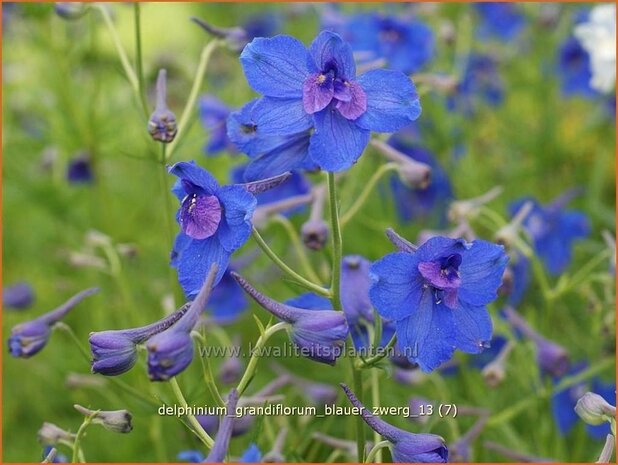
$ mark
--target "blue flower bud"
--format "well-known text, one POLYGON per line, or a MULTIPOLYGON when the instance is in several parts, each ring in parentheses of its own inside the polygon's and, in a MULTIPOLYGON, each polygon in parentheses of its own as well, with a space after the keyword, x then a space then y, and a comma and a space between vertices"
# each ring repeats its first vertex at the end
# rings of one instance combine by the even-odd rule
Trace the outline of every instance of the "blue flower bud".
POLYGON ((104 411, 105 410, 94 411, 75 403, 74 408, 86 417, 92 417, 92 423, 101 425, 106 429, 113 432, 122 433, 129 433, 133 428, 131 423, 132 419, 131 413, 126 410, 104 411))
POLYGON ((31 286, 25 282, 19 282, 9 286, 3 287, 2 292, 2 309, 11 309, 22 310, 31 306, 35 298, 34 292, 31 286))
POLYGON ((8 342, 9 351, 13 357, 18 357, 27 358, 39 352, 47 343, 51 334, 51 327, 65 316, 71 309, 85 298, 97 292, 99 288, 90 288, 75 295, 65 303, 59 307, 33 320, 16 325, 12 330, 8 342))
POLYGON ((183 371, 191 362, 193 358, 193 343, 190 335, 208 301, 218 269, 217 263, 213 263, 207 276, 195 300, 190 304, 188 309, 175 325, 170 328, 158 333, 149 339, 146 345, 148 352, 148 370, 149 378, 153 381, 165 381, 183 371))
POLYGON ((249 40, 247 33, 245 30, 239 27, 227 28, 218 27, 210 24, 205 21, 192 16, 191 20, 201 27, 205 31, 210 35, 216 38, 223 40, 232 51, 240 53, 249 40))
POLYGON ((379 418, 371 414, 345 384, 341 383, 340 385, 354 407, 358 408, 363 419, 371 428, 393 444, 392 453, 393 462, 400 463, 446 463, 448 458, 448 450, 443 439, 439 436, 431 434, 416 434, 405 431, 395 427, 385 422, 379 418))
POLYGON ((164 143, 171 143, 174 139, 177 133, 177 127, 176 118, 173 112, 167 107, 166 98, 166 69, 160 69, 158 76, 156 90, 156 105, 155 110, 151 115, 148 124, 148 130, 154 140, 164 143))
POLYGON ((189 305, 185 305, 169 316, 147 326, 122 330, 110 330, 91 333, 89 339, 91 350, 93 356, 91 369, 93 373, 99 373, 109 377, 119 375, 131 369, 137 361, 137 345, 143 343, 154 335, 167 329, 179 320, 189 310, 189 305))
POLYGON ((290 335, 294 344, 300 348, 301 354, 315 361, 333 365, 342 352, 342 347, 349 331, 347 322, 343 312, 328 310, 307 310, 279 303, 267 297, 259 292, 237 273, 233 272, 232 275, 243 289, 261 306, 283 321, 290 324, 290 335))
POLYGON ((86 153, 81 153, 70 160, 67 167, 66 178, 69 183, 74 184, 85 184, 92 183, 94 176, 89 155, 86 153))
POLYGON ((228 397, 228 401, 226 407, 226 414, 223 418, 213 446, 210 452, 206 458, 205 462, 210 463, 219 463, 223 462, 227 453, 232 433, 236 407, 239 396, 237 391, 233 388, 228 397))

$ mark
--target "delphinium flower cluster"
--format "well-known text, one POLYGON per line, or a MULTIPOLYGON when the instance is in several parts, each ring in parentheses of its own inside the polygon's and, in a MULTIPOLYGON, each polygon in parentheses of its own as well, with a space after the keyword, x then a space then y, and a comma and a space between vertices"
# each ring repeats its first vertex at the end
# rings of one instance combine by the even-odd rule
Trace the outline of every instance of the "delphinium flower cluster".
MULTIPOLYGON (((127 122, 128 143, 116 150, 153 172, 144 193, 107 204, 103 162, 110 143, 97 123, 99 107, 93 107, 90 121, 68 116, 85 142, 83 150, 72 146, 65 173, 58 177, 59 150, 48 149, 39 170, 79 195, 92 195, 93 221, 57 258, 95 283, 50 312, 28 319, 25 310, 48 299, 24 280, 3 288, 3 303, 20 321, 9 330, 8 351, 13 358, 54 360, 47 346, 54 330, 61 330, 85 362, 75 373, 60 364, 73 400, 62 399, 72 415, 40 418, 42 461, 97 461, 93 425, 134 438, 151 457, 122 457, 126 460, 205 462, 432 462, 490 460, 610 460, 615 436, 615 381, 607 376, 613 366, 615 245, 602 181, 610 145, 607 138, 590 158, 571 160, 553 125, 559 113, 550 101, 539 115, 542 97, 566 104, 579 95, 591 116, 582 130, 611 135, 613 113, 605 111, 615 86, 615 57, 606 45, 615 37, 615 11, 610 4, 582 10, 563 6, 482 3, 472 5, 392 4, 361 9, 354 5, 289 4, 239 19, 185 14, 190 7, 165 6, 203 45, 200 56, 151 56, 144 12, 160 6, 55 3, 53 22, 69 31, 89 30, 92 60, 99 34, 109 38, 105 67, 114 59, 113 77, 123 73, 123 107, 113 120, 127 122), (535 107, 513 117, 514 102, 531 89, 521 56, 529 52, 547 95, 534 94, 535 107), (130 50, 115 15, 132 16, 135 51, 130 50), (535 39, 550 34, 553 55, 539 57, 535 39), (177 61, 190 60, 195 74, 187 86, 177 61), (571 446, 568 439, 585 425, 589 443, 571 446), (568 174, 586 163, 594 165, 588 178, 568 174), (512 145, 490 136, 495 120, 512 145), (541 173, 532 172, 545 156, 552 166, 541 173), (539 440, 529 441, 535 423, 543 426, 539 440), (133 220, 139 222, 139 236, 129 236, 133 220), (558 450, 542 446, 542 441, 563 444, 558 450)), ((139 171, 116 171, 129 191, 142 180, 139 171)), ((12 370, 8 383, 28 383, 12 370)), ((165 49, 165 35, 157 33, 156 49, 165 49)), ((233 11, 237 7, 216 5, 212 11, 233 11)))

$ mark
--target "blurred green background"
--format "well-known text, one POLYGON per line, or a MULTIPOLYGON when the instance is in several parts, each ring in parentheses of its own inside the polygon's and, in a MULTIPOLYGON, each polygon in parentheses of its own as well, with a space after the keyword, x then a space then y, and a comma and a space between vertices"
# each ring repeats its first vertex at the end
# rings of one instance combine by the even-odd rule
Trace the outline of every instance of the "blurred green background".
MULTIPOLYGON (((23 312, 3 312, 3 342, 13 326, 53 308, 78 291, 97 284, 102 292, 79 305, 66 320, 86 345, 88 332, 146 324, 164 315, 162 299, 171 293, 180 305, 180 293, 167 263, 171 244, 166 221, 166 201, 156 144, 152 142, 100 15, 94 11, 77 21, 66 22, 53 13, 53 4, 20 4, 9 9, 3 4, 3 285, 26 279, 36 290, 35 307, 23 312), (136 256, 121 258, 122 269, 114 276, 98 268, 70 266, 69 253, 87 250, 86 235, 92 229, 108 235, 115 244, 134 244, 136 256), (83 149, 92 157, 97 182, 90 186, 69 185, 64 178, 67 160, 83 149), (56 153, 55 162, 44 164, 45 154, 56 153)), ((530 22, 518 46, 472 41, 473 51, 492 51, 500 56, 500 72, 505 82, 505 103, 497 108, 484 107, 472 118, 447 112, 439 95, 424 94, 422 119, 431 122, 422 139, 448 170, 458 199, 477 196, 499 183, 505 192, 490 205, 503 217, 511 200, 529 193, 546 202, 571 186, 584 186, 586 192, 572 204, 588 213, 594 232, 576 247, 572 271, 604 248, 601 230, 615 231, 615 125, 598 102, 563 98, 553 69, 558 45, 569 32, 569 14, 582 5, 562 4, 560 20, 552 31, 538 23, 540 4, 521 5, 530 22), (452 150, 462 142, 467 154, 455 160, 452 150)), ((159 417, 152 408, 108 384, 103 388, 67 389, 68 373, 89 373, 89 367, 67 335, 56 331, 44 351, 29 360, 13 359, 3 349, 3 461, 40 461, 41 450, 35 434, 45 420, 75 432, 82 419, 72 408, 73 403, 110 410, 126 408, 134 413, 134 432, 119 436, 93 426, 83 444, 88 461, 174 461, 179 450, 200 448, 197 439, 174 417, 159 417)), ((403 405, 414 395, 452 404, 488 407, 497 418, 488 426, 474 448, 474 461, 497 461, 505 458, 482 447, 482 440, 495 441, 521 452, 563 461, 592 461, 602 445, 587 438, 582 423, 566 438, 559 436, 551 414, 549 399, 539 395, 545 381, 539 379, 532 344, 521 343, 511 356, 507 382, 495 390, 486 387, 477 369, 461 370, 453 378, 434 373, 418 386, 403 386, 381 373, 382 405, 403 405)), ((145 3, 141 5, 145 80, 152 90, 159 67, 168 69, 168 105, 179 116, 189 93, 201 49, 210 38, 188 19, 194 15, 221 26, 234 26, 252 14, 278 10, 285 14, 283 30, 307 43, 317 34, 319 24, 316 4, 221 4, 145 3)), ((568 347, 573 358, 606 364, 604 380, 613 380, 614 334, 599 336, 600 327, 614 309, 614 292, 595 300, 598 288, 569 293, 546 309, 534 282, 520 310, 542 334, 568 347)), ((331 451, 310 441, 312 430, 352 439, 354 430, 348 418, 307 420, 306 418, 264 418, 248 434, 232 441, 231 455, 239 455, 252 440, 266 452, 277 430, 286 423, 291 429, 285 448, 288 461, 325 460, 331 451)), ((392 203, 376 192, 344 233, 344 252, 375 260, 392 250, 382 231, 390 225, 410 239, 431 224, 398 225, 392 203)), ((236 107, 253 98, 235 54, 226 50, 217 50, 207 69, 203 90, 236 107)), ((208 136, 197 120, 197 114, 173 161, 194 159, 226 183, 230 167, 245 161, 246 156, 205 158, 201 149, 208 136)), ((437 32, 445 20, 451 22, 457 34, 475 27, 469 4, 419 5, 418 15, 437 32)), ((297 294, 262 254, 244 271, 266 294, 283 299, 297 294)), ((354 201, 364 183, 382 161, 370 148, 340 184, 342 210, 354 201)), ((400 418, 387 419, 413 432, 432 431, 452 443, 473 424, 473 418, 463 416, 454 420, 435 417, 425 426, 400 418)), ((296 374, 334 384, 349 378, 347 363, 332 368, 304 360, 283 360, 296 374)), ((191 405, 210 402, 197 360, 178 378, 191 405)), ((130 57, 134 56, 133 4, 114 4, 111 8, 122 41, 130 57)), ((169 385, 148 383, 143 363, 120 378, 127 383, 166 402, 173 402, 169 385)), ((265 312, 252 305, 239 322, 225 329, 228 334, 241 333, 244 346, 259 336, 251 312, 267 321, 265 312)), ((457 47, 437 39, 435 58, 426 71, 451 73, 457 47)), ((281 227, 272 223, 262 232, 275 250, 293 263, 297 260, 281 227)), ((274 377, 264 361, 251 389, 251 393, 274 377)), ((328 250, 309 255, 316 269, 328 271, 328 250)), ((289 389, 286 404, 304 404, 299 390, 289 389)), ((382 4, 347 5, 345 10, 390 8, 382 4)), ((257 248, 251 240, 239 254, 250 253, 257 248)), ((492 231, 477 228, 482 237, 491 239, 492 231)), ((298 228, 306 214, 292 218, 298 228)), ((280 334, 271 344, 285 341, 280 334)))

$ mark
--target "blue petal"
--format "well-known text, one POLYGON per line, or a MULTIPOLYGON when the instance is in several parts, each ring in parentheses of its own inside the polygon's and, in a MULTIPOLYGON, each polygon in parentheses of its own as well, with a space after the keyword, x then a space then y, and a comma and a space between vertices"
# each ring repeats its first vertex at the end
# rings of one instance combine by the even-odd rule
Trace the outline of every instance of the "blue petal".
POLYGON ((456 239, 440 236, 435 236, 426 241, 414 254, 418 261, 427 262, 436 261, 453 254, 464 254, 471 245, 467 243, 462 239, 456 239))
POLYGON ((451 310, 453 315, 453 319, 456 335, 455 340, 455 344, 459 350, 469 353, 480 353, 487 347, 492 335, 492 322, 487 309, 483 306, 470 306, 460 301, 460 305, 455 309, 451 310))
POLYGON ((338 34, 328 31, 322 31, 314 40, 309 48, 310 58, 307 63, 311 72, 324 72, 332 61, 336 64, 338 77, 350 80, 356 76, 356 68, 351 47, 348 43, 344 42, 338 34))
POLYGON ((567 388, 556 393, 551 400, 552 413, 561 435, 566 435, 575 425, 578 422, 579 418, 574 409, 575 405, 575 401, 573 398, 571 389, 567 388))
POLYGON ((387 255, 373 264, 370 268, 370 275, 372 282, 369 292, 371 302, 381 316, 389 320, 400 320, 409 316, 419 304, 422 293, 423 279, 417 269, 418 261, 413 254, 397 252, 387 255))
POLYGON ((285 142, 254 159, 248 166, 245 173, 245 178, 248 182, 263 179, 274 176, 297 169, 305 168, 308 163, 309 145, 310 140, 308 132, 286 137, 285 142))
POLYGON ((304 45, 295 38, 284 35, 279 35, 272 38, 256 38, 244 48, 240 56, 241 64, 248 82, 254 90, 267 96, 283 98, 301 98, 303 82, 309 73, 306 66, 308 53, 304 45))
POLYGON ((276 136, 293 134, 308 130, 313 124, 313 117, 304 111, 302 100, 296 99, 284 99, 264 97, 255 104, 252 109, 252 116, 257 126, 260 135, 269 136, 276 136))
POLYGON ((217 195, 223 207, 224 215, 222 219, 217 232, 217 236, 224 249, 231 253, 241 247, 247 240, 251 234, 251 219, 257 203, 256 198, 243 187, 234 185, 230 186, 224 186, 217 191, 217 195))
POLYGON ((459 272, 461 277, 461 286, 458 291, 458 296, 461 301, 473 306, 480 306, 488 304, 497 298, 497 290, 501 284, 508 257, 504 252, 504 247, 480 240, 476 240, 472 243, 472 247, 462 255, 462 262, 459 268, 459 272))
POLYGON ((315 310, 333 310, 331 301, 325 297, 321 296, 311 293, 304 293, 294 298, 286 300, 285 304, 295 307, 304 309, 315 310))
POLYGON ((180 256, 184 250, 190 243, 193 239, 182 232, 179 232, 175 239, 172 250, 170 254, 170 264, 172 267, 176 267, 180 256))
POLYGON ((261 452, 255 443, 251 443, 248 448, 244 451, 242 455, 239 459, 240 463, 259 463, 262 458, 261 452))
POLYGON ((170 173, 178 177, 179 179, 188 181, 194 185, 202 189, 207 194, 213 194, 218 187, 218 184, 215 178, 207 171, 196 164, 194 160, 189 162, 179 162, 173 165, 169 170, 170 173))
POLYGON ((356 120, 358 126, 372 131, 383 132, 393 132, 402 128, 418 118, 421 113, 420 101, 413 82, 403 73, 397 71, 377 69, 368 72, 358 77, 358 82, 366 93, 367 99, 367 111, 356 120))
POLYGON ((214 287, 207 305, 206 309, 211 311, 215 321, 224 323, 234 321, 248 306, 248 301, 246 295, 235 280, 232 277, 227 270, 218 285, 214 287))
POLYGON ((215 286, 220 280, 228 265, 230 254, 220 243, 216 235, 205 240, 192 240, 184 249, 178 258, 177 264, 178 278, 187 298, 195 297, 198 293, 205 280, 212 263, 217 263, 219 268, 214 282, 215 286))
POLYGON ((424 372, 430 372, 452 357, 455 349, 455 334, 452 317, 453 311, 444 305, 434 305, 434 297, 432 292, 428 290, 422 293, 422 297, 418 305, 414 307, 412 315, 405 319, 396 322, 396 332, 398 340, 398 347, 411 362, 417 363, 424 372))
POLYGON ((314 114, 315 130, 310 140, 309 150, 312 161, 321 169, 334 172, 350 168, 358 159, 369 142, 370 131, 359 127, 356 123, 343 117, 332 105, 322 111, 314 114))

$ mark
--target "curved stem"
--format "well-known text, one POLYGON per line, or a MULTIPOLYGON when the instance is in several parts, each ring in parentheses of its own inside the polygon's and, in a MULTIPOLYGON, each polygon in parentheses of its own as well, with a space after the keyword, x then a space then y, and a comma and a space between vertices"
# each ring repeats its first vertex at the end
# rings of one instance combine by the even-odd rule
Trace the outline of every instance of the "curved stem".
MULTIPOLYGON (((380 398, 379 373, 377 369, 373 369, 371 372, 371 384, 372 402, 372 406, 374 409, 380 407, 380 398)), ((379 463, 382 462, 382 455, 381 448, 375 450, 375 461, 379 463)), ((380 434, 376 431, 374 431, 373 434, 375 445, 379 444, 382 438, 380 434)), ((367 459, 369 462, 373 448, 367 459)))
MULTIPOLYGON (((204 381, 210 392, 217 404, 221 407, 225 407, 226 404, 219 392, 218 388, 215 382, 210 361, 208 357, 201 356, 202 351, 199 349, 201 365, 202 363, 204 381)), ((206 342, 205 336, 195 331, 191 334, 196 336, 200 341, 205 348, 206 342)))
POLYGON ((219 40, 213 40, 206 44, 201 53, 193 84, 186 104, 181 115, 177 128, 177 134, 174 140, 169 145, 169 149, 167 155, 167 160, 171 159, 179 142, 186 132, 188 123, 194 108, 204 77, 208 63, 213 52, 221 43, 219 40))
POLYGON ((284 215, 274 215, 273 220, 281 224, 286 231, 290 239, 306 275, 314 282, 320 282, 320 280, 310 263, 304 248, 296 231, 290 221, 284 215))
POLYGON ((341 226, 344 227, 356 214, 366 201, 380 179, 387 173, 391 171, 396 171, 398 167, 396 163, 389 162, 380 166, 380 167, 367 182, 363 190, 354 203, 341 217, 341 226))
POLYGON ((237 387, 238 393, 240 397, 248 386, 254 375, 260 355, 260 352, 270 337, 280 330, 285 329, 289 324, 284 322, 280 322, 266 329, 259 337, 252 352, 251 358, 243 375, 237 387))
MULTIPOLYGON (((204 444, 208 449, 212 448, 214 444, 213 440, 203 428, 197 420, 195 416, 189 413, 186 414, 189 424, 193 427, 193 431, 196 435, 204 444)), ((181 406, 185 408, 185 411, 188 411, 188 404, 184 397, 184 396, 177 381, 176 377, 172 377, 169 382, 176 397, 181 406)))
POLYGON ((357 360, 355 367, 359 369, 366 368, 373 366, 376 363, 380 361, 389 355, 390 350, 394 347, 396 340, 396 335, 394 334, 389 341, 385 347, 377 354, 371 357, 364 360, 361 359, 357 360))
POLYGON ((284 263, 283 260, 276 255, 264 240, 256 228, 253 226, 252 235, 258 245, 271 260, 276 265, 293 279, 300 285, 320 295, 330 298, 332 293, 328 290, 308 280, 301 276, 284 263))
POLYGON ((143 68, 141 36, 141 17, 140 4, 137 2, 133 4, 134 8, 135 39, 136 55, 135 59, 136 63, 137 76, 140 101, 142 105, 146 117, 148 117, 149 110, 146 97, 143 68))
POLYGON ((77 432, 73 444, 72 463, 76 463, 85 461, 83 457, 83 452, 81 452, 80 442, 84 434, 86 429, 91 423, 93 418, 97 415, 99 411, 94 411, 84 419, 77 432))
POLYGON ((381 454, 381 450, 384 448, 389 447, 390 443, 390 442, 385 440, 383 441, 377 442, 373 447, 369 453, 364 463, 373 463, 376 458, 378 462, 382 459, 378 458, 381 454))
MULTIPOLYGON (((356 439, 358 461, 363 462, 365 450, 365 437, 363 419, 361 415, 355 415, 356 439)), ((351 366, 352 370, 354 391, 360 402, 362 402, 363 395, 362 374, 360 370, 356 369, 353 358, 350 358, 351 366)))
POLYGON ((328 188, 330 211, 330 218, 332 233, 333 253, 331 283, 330 289, 332 305, 335 310, 342 310, 340 298, 341 260, 342 262, 342 243, 341 226, 339 220, 339 213, 338 208, 335 175, 331 172, 327 172, 328 188))

